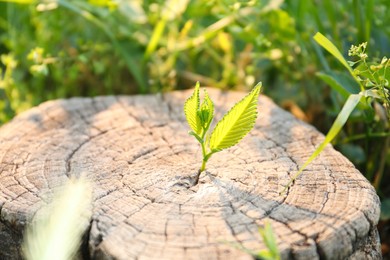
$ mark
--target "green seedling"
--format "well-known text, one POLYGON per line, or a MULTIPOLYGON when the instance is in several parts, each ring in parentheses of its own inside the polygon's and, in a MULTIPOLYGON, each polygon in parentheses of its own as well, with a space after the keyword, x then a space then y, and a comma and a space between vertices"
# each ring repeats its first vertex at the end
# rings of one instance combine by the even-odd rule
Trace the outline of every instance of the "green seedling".
POLYGON ((261 83, 257 84, 250 93, 241 100, 230 109, 216 125, 210 136, 208 132, 214 116, 214 105, 205 88, 204 93, 204 97, 202 103, 200 101, 200 89, 198 81, 191 97, 187 99, 184 105, 184 109, 185 115, 191 130, 189 134, 195 137, 201 145, 203 158, 201 167, 198 173, 198 175, 206 169, 206 164, 207 162, 213 154, 227 148, 234 146, 253 128, 257 117, 257 108, 258 98, 261 87, 261 83))

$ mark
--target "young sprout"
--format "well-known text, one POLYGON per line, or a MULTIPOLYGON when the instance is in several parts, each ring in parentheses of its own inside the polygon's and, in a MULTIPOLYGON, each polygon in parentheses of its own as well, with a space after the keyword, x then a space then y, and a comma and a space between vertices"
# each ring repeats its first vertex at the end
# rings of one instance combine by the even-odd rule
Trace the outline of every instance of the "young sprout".
POLYGON ((253 128, 257 117, 257 108, 258 98, 261 87, 261 83, 257 84, 250 93, 241 100, 230 109, 217 124, 210 135, 207 134, 214 116, 214 106, 205 88, 203 102, 200 102, 199 86, 199 82, 197 82, 192 96, 188 98, 184 105, 184 110, 187 121, 191 129, 189 134, 195 137, 201 145, 203 158, 199 174, 205 170, 207 162, 213 154, 236 144, 253 128))

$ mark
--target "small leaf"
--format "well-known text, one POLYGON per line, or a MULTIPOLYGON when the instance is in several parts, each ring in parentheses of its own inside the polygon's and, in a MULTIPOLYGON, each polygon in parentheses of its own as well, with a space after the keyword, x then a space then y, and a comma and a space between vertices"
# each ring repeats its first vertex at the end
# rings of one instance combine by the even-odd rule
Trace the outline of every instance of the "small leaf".
POLYGON ((238 143, 253 127, 255 123, 257 116, 257 109, 258 97, 260 92, 261 86, 259 82, 249 94, 240 101, 228 112, 224 116, 217 124, 211 135, 210 140, 210 149, 215 152, 224 149, 228 148, 238 143))
POLYGON ((197 112, 199 109, 200 104, 199 93, 199 82, 197 82, 192 96, 187 99, 184 105, 184 110, 186 118, 187 121, 190 127, 193 131, 195 133, 199 135, 201 131, 201 125, 198 115, 197 117, 197 112))
POLYGON ((202 130, 207 131, 210 125, 214 115, 214 107, 213 103, 210 98, 205 88, 204 90, 204 99, 200 107, 200 109, 198 112, 198 116, 201 123, 202 130))

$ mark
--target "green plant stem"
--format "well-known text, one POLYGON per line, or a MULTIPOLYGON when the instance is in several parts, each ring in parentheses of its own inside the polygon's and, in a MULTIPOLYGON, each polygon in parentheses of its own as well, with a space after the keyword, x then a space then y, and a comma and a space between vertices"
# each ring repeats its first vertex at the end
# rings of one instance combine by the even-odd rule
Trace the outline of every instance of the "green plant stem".
POLYGON ((200 172, 204 171, 206 166, 207 161, 208 161, 212 154, 216 153, 218 151, 212 151, 207 154, 205 153, 204 152, 203 157, 202 166, 200 170, 200 172))
POLYGON ((210 123, 207 128, 203 128, 203 132, 201 138, 202 141, 199 143, 201 143, 203 159, 202 161, 202 165, 200 169, 200 173, 204 171, 206 167, 206 163, 213 153, 214 152, 207 153, 206 149, 205 140, 205 136, 210 126, 211 122, 210 123))
POLYGON ((201 143, 202 149, 202 154, 203 156, 202 165, 200 169, 200 172, 203 172, 205 169, 208 158, 207 157, 205 145, 205 142, 203 142, 201 143))

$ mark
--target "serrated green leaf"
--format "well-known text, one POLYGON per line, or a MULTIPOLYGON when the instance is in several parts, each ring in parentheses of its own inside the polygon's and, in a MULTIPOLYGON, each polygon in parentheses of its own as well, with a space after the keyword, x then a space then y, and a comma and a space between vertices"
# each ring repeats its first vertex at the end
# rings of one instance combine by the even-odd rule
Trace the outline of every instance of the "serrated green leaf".
POLYGON ((217 124, 211 135, 210 140, 210 147, 211 151, 219 151, 230 147, 238 143, 253 127, 255 123, 257 116, 257 109, 258 97, 260 92, 261 86, 259 82, 249 94, 240 101, 231 109, 224 116, 217 124))
POLYGON ((199 92, 199 82, 197 82, 193 93, 192 96, 187 99, 184 105, 184 112, 188 123, 193 132, 199 135, 201 131, 201 123, 197 114, 200 105, 199 92))
POLYGON ((213 103, 210 98, 205 88, 204 91, 204 99, 202 103, 198 112, 198 116, 201 124, 202 130, 207 131, 210 125, 214 115, 214 107, 213 103))

